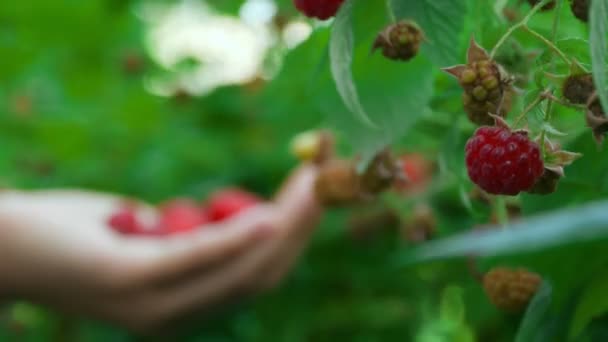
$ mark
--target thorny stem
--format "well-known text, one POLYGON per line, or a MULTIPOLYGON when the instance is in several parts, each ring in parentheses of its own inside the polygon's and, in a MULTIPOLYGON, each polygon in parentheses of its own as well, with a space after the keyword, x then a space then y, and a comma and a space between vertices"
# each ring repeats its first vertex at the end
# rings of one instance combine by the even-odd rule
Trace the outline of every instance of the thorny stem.
POLYGON ((546 98, 542 95, 545 94, 541 92, 522 112, 516 119, 513 126, 517 127, 520 121, 532 110, 541 102, 546 98))
POLYGON ((564 101, 558 98, 551 93, 546 92, 541 94, 543 97, 562 106, 579 110, 584 110, 587 108, 586 107, 582 105, 572 104, 564 101))
POLYGON ((531 29, 528 26, 524 25, 521 28, 544 43, 549 48, 553 51, 568 65, 572 64, 571 63, 570 61, 564 53, 552 42, 537 32, 531 29))
MULTIPOLYGON (((541 148, 541 157, 542 157, 544 161, 546 157, 546 148, 545 144, 546 130, 544 126, 542 127, 540 140, 541 148)), ((546 109, 545 114, 543 120, 546 124, 550 121, 552 113, 553 107, 553 102, 551 101, 547 101, 546 109)), ((552 92, 548 90, 544 92, 547 95, 553 96, 552 92)))
POLYGON ((493 59, 498 50, 515 31, 520 28, 527 25, 528 21, 545 5, 550 1, 548 0, 539 2, 536 6, 534 6, 531 10, 521 21, 513 25, 500 39, 496 44, 492 50, 490 54, 490 58, 493 59))
MULTIPOLYGON (((547 101, 546 110, 543 120, 545 122, 549 122, 551 118, 553 106, 552 105, 552 101, 547 101)), ((552 96, 552 93, 548 91, 546 91, 545 94, 548 94, 552 96)), ((547 97, 545 96, 544 98, 546 99, 547 97)), ((541 95, 542 97, 542 94, 541 95)))

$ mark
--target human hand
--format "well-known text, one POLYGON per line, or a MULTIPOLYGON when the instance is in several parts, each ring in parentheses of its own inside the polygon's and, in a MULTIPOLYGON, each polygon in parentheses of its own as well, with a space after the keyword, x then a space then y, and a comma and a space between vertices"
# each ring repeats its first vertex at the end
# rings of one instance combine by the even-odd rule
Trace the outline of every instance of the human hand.
MULTIPOLYGON (((116 233, 106 225, 107 219, 124 200, 116 196, 83 191, 60 190, 31 192, 3 191, 0 195, 0 289, 6 297, 24 299, 50 306, 69 313, 80 314, 109 321, 139 332, 156 330, 172 320, 193 312, 208 311, 223 303, 273 287, 284 277, 304 247, 321 214, 321 210, 315 198, 313 185, 318 170, 312 166, 303 166, 292 175, 272 201, 249 209, 229 220, 187 233, 168 237, 164 239, 148 237, 125 237, 116 233)), ((142 204, 138 213, 144 219, 153 219, 157 214, 152 207, 142 204)))

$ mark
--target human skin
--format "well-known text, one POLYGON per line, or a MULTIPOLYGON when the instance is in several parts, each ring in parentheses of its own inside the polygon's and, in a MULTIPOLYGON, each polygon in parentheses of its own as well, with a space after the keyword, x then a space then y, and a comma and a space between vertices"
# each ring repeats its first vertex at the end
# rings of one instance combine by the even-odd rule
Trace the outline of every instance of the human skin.
MULTIPOLYGON (((108 321, 139 333, 157 331, 175 320, 195 313, 212 311, 223 304, 273 288, 284 278, 305 247, 323 211, 315 198, 313 185, 318 171, 315 166, 305 165, 292 172, 273 200, 249 209, 224 222, 206 226, 202 229, 165 238, 121 236, 107 226, 107 219, 125 199, 114 195, 77 190, 56 190, 29 192, 15 191, 0 191, 0 296, 7 300, 21 299, 52 307, 60 311, 108 321)), ((154 207, 141 203, 138 215, 149 219, 157 216, 154 207)))

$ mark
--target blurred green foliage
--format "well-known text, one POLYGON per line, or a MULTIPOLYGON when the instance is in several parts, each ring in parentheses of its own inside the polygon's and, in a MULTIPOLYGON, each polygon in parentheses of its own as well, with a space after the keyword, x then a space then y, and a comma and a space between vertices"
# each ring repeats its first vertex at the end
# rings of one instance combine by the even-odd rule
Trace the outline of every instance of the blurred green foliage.
MULTIPOLYGON (((351 154, 391 143, 399 151, 420 152, 437 161, 439 169, 429 190, 413 199, 390 195, 385 200, 407 220, 417 203, 431 203, 437 219, 439 236, 447 236, 487 222, 493 209, 488 205, 468 198, 472 187, 465 173, 463 145, 474 129, 463 114, 458 84, 438 71, 443 63, 462 61, 469 37, 473 35, 484 47, 492 47, 511 24, 503 16, 501 4, 521 14, 530 8, 518 1, 390 1, 397 17, 418 20, 434 39, 427 41, 420 56, 408 64, 398 64, 369 53, 372 39, 391 18, 383 1, 356 2, 352 16, 353 49, 338 52, 352 58, 351 75, 343 75, 343 82, 354 82, 362 104, 373 121, 381 123, 380 132, 362 126, 347 109, 337 91, 330 68, 331 27, 319 24, 305 43, 290 51, 278 46, 282 69, 272 81, 222 87, 201 98, 183 93, 170 97, 153 96, 144 85, 149 75, 170 73, 151 60, 146 39, 147 25, 136 14, 147 1, 90 0, 53 2, 34 0, 23 2, 4 1, 0 6, 0 186, 21 188, 80 187, 132 195, 154 203, 182 195, 201 199, 216 188, 237 184, 269 197, 296 162, 288 153, 288 142, 299 131, 328 125, 340 132, 342 153, 351 154)), ((394 227, 378 227, 377 232, 363 241, 352 239, 349 222, 353 211, 345 209, 330 212, 315 236, 312 247, 280 289, 187 326, 170 339, 182 341, 514 341, 522 317, 502 314, 491 305, 461 259, 404 266, 394 263, 410 246, 394 227)), ((606 300, 593 301, 602 294, 608 260, 603 239, 523 253, 479 260, 484 270, 498 263, 531 268, 552 284, 552 306, 543 317, 532 317, 544 341, 579 340, 606 341, 606 300)), ((521 195, 524 216, 553 211, 604 198, 608 193, 608 162, 585 129, 583 114, 558 106, 552 126, 568 135, 557 138, 569 149, 586 156, 569 167, 557 193, 544 197, 521 195)), ((78 317, 68 317, 19 303, 1 316, 0 341, 137 341, 142 339, 119 329, 78 317)), ((537 72, 524 83, 529 93, 545 88, 543 73, 549 66, 546 48, 524 33, 518 31, 497 56, 511 72, 537 72), (540 59, 529 58, 530 51, 543 55, 540 59)), ((587 27, 572 18, 566 1, 561 1, 556 44, 586 65, 590 63, 587 27)), ((529 26, 550 37, 554 11, 536 15, 529 26)), ((210 2, 222 14, 237 15, 243 0, 218 0, 210 2)), ((278 1, 279 14, 287 19, 297 16, 290 0, 278 1)), ((531 129, 542 127, 541 110, 528 117, 531 129)), ((521 96, 514 112, 520 111, 532 96, 521 96)))

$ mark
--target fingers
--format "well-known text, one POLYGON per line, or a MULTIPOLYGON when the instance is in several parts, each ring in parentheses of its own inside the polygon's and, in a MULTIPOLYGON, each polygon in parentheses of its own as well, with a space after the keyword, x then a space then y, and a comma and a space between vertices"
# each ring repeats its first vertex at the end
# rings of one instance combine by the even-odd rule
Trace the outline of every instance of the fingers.
MULTIPOLYGON (((275 234, 264 241, 254 244, 250 244, 231 255, 233 258, 224 258, 224 263, 218 263, 200 273, 164 289, 159 300, 169 313, 169 316, 178 316, 201 308, 205 308, 243 295, 256 290, 270 282, 275 282, 287 272, 307 242, 321 214, 321 209, 316 200, 313 186, 317 172, 316 167, 304 166, 297 170, 287 181, 275 199, 275 204, 257 218, 276 228, 275 234)), ((238 225, 244 222, 251 222, 251 218, 242 217, 232 223, 236 226, 225 229, 238 229, 238 225)))
POLYGON ((160 297, 159 301, 166 309, 170 317, 181 316, 198 310, 205 309, 230 301, 236 300, 243 296, 250 294, 257 288, 257 282, 259 274, 265 265, 276 256, 275 252, 276 248, 276 240, 270 240, 262 243, 253 250, 248 252, 234 261, 208 272, 202 274, 172 288, 166 289, 160 297))
POLYGON ((314 190, 314 185, 318 172, 317 166, 307 165, 298 169, 286 183, 276 200, 281 212, 281 223, 286 231, 282 236, 280 241, 275 245, 274 260, 266 266, 260 274, 258 288, 263 290, 275 287, 291 268, 307 244, 320 218, 322 209, 317 200, 314 190))
POLYGON ((275 198, 275 203, 279 208, 283 222, 287 226, 292 227, 314 227, 322 212, 322 208, 316 198, 314 186, 318 172, 318 168, 313 165, 304 165, 294 172, 283 186, 275 198))
POLYGON ((231 259, 258 244, 262 241, 271 238, 276 229, 274 209, 269 206, 258 206, 222 224, 210 225, 199 231, 188 234, 177 235, 168 239, 124 239, 120 255, 123 260, 128 260, 127 269, 118 267, 113 277, 124 279, 118 281, 119 287, 138 283, 143 285, 151 283, 165 283, 180 279, 196 270, 201 270, 212 265, 231 259), (125 273, 130 275, 124 280, 125 273))

